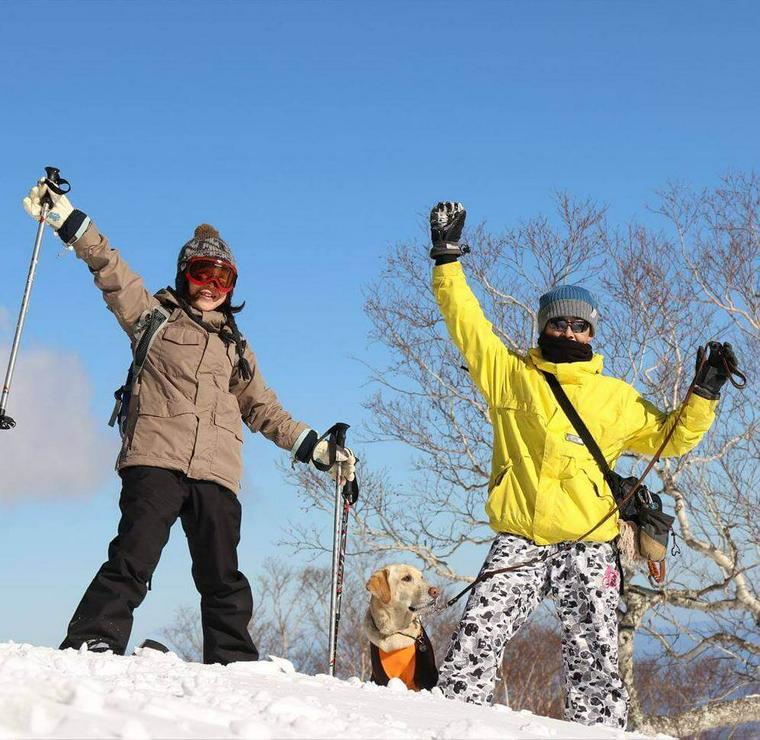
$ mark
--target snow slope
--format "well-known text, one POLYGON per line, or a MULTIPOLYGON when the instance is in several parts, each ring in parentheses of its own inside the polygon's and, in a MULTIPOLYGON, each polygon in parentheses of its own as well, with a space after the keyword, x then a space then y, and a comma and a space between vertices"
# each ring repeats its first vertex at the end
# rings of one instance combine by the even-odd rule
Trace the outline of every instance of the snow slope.
POLYGON ((642 737, 600 727, 591 728, 498 707, 480 707, 447 700, 433 692, 411 693, 395 678, 390 687, 380 687, 352 678, 345 682, 325 675, 309 676, 297 673, 289 662, 278 658, 256 663, 239 663, 224 667, 185 663, 174 655, 144 649, 134 658, 4 643, 0 645, 0 738, 130 738, 136 740, 151 738, 423 738, 434 740, 489 738, 607 738, 642 737))

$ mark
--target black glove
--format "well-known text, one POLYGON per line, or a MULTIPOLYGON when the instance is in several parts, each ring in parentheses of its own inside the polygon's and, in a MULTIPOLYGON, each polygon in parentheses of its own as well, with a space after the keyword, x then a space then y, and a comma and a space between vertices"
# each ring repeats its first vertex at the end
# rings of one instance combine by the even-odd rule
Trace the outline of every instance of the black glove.
POLYGON ((716 400, 720 398, 720 390, 739 365, 730 343, 710 342, 708 346, 709 353, 706 362, 702 364, 705 351, 701 346, 698 351, 696 364, 697 372, 693 393, 709 400, 716 400))
POLYGON ((439 202, 431 211, 430 215, 431 235, 432 247, 430 251, 430 257, 436 259, 436 264, 454 261, 463 254, 469 252, 469 246, 459 244, 466 216, 466 211, 460 202, 439 202))

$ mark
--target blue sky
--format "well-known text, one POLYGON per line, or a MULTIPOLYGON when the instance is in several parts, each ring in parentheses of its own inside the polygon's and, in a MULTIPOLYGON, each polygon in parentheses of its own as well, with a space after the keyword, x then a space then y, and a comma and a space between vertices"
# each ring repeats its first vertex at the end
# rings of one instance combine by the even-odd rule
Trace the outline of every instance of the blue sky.
MULTIPOLYGON (((0 359, 3 374, 31 251, 34 225, 21 209, 20 200, 47 164, 56 164, 73 184, 71 200, 92 216, 153 290, 172 282, 177 251, 201 221, 214 223, 237 254, 241 275, 236 294, 248 301, 239 322, 258 354, 265 376, 294 414, 320 430, 339 418, 360 425, 367 370, 350 356, 375 357, 362 307, 362 290, 377 275, 386 249, 397 240, 424 239, 424 214, 438 199, 462 199, 475 221, 485 220, 495 229, 550 208, 554 188, 605 201, 619 220, 641 215, 654 190, 672 178, 706 186, 728 169, 752 170, 759 161, 758 31, 760 10, 751 2, 442 2, 272 2, 266 3, 20 2, 3 4, 0 89, 2 93, 0 207, 4 283, 0 301, 0 359)), ((36 379, 10 399, 9 411, 19 422, 13 443, 0 437, 0 538, 1 638, 56 645, 83 590, 103 558, 117 521, 118 478, 110 471, 118 443, 105 421, 129 358, 128 345, 82 265, 47 234, 16 376, 36 379), (76 461, 77 474, 57 478, 61 460, 76 461)), ((242 568, 252 579, 297 506, 295 493, 283 485, 273 463, 281 454, 263 438, 247 438, 242 568)), ((155 634, 178 604, 196 602, 183 538, 177 529, 156 575, 153 591, 137 615, 134 637, 155 634)), ((396 451, 372 447, 373 465, 404 460, 396 451)))

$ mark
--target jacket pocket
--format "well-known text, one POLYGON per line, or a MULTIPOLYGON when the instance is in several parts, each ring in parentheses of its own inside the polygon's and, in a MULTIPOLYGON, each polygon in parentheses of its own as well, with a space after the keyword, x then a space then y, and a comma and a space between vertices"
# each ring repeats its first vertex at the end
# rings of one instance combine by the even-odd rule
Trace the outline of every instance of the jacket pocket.
POLYGON ((233 409, 219 406, 214 414, 214 425, 219 428, 231 433, 241 442, 243 441, 242 426, 242 421, 240 412, 238 408, 233 409))
POLYGON ((198 372, 203 360, 206 343, 206 337, 199 328, 176 322, 168 325, 159 338, 158 343, 159 373, 172 379, 166 386, 174 386, 189 398, 194 396, 198 372))
POLYGON ((507 474, 513 467, 513 463, 509 461, 502 467, 494 477, 488 488, 488 493, 489 493, 499 486, 507 474))
MULTIPOLYGON (((216 430, 216 447, 211 466, 212 472, 218 476, 232 482, 238 482, 242 476, 242 448, 243 440, 241 415, 236 403, 232 409, 232 404, 220 404, 213 415, 213 423, 216 430)), ((234 490, 239 483, 234 486, 231 482, 231 486, 234 490)))
POLYGON ((601 471, 597 471, 596 464, 593 460, 589 461, 578 461, 573 458, 564 458, 564 466, 560 469, 559 478, 560 484, 567 492, 592 492, 598 497, 603 497, 605 492, 603 477, 601 471))
POLYGON ((184 413, 170 416, 164 407, 163 413, 153 413, 139 410, 134 425, 128 447, 127 455, 137 454, 163 460, 172 460, 185 465, 192 455, 197 426, 197 418, 194 414, 184 413))
POLYGON ((202 338, 198 330, 193 327, 182 325, 177 325, 176 322, 167 325, 162 335, 162 340, 178 345, 196 345, 200 344, 202 338))

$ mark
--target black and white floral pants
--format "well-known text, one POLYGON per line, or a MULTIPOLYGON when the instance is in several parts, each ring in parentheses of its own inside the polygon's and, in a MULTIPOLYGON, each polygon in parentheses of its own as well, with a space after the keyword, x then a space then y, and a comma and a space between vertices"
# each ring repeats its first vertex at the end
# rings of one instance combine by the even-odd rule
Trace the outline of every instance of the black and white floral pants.
POLYGON ((515 570, 493 576, 479 583, 471 592, 461 621, 439 671, 439 686, 447 697, 480 704, 492 703, 497 673, 506 643, 524 623, 545 596, 552 596, 562 626, 562 652, 566 693, 565 719, 586 725, 599 724, 622 728, 626 725, 628 699, 618 671, 618 633, 616 611, 619 598, 619 575, 614 547, 611 543, 585 543, 539 546, 519 536, 503 533, 496 537, 480 573, 513 566, 515 570))

